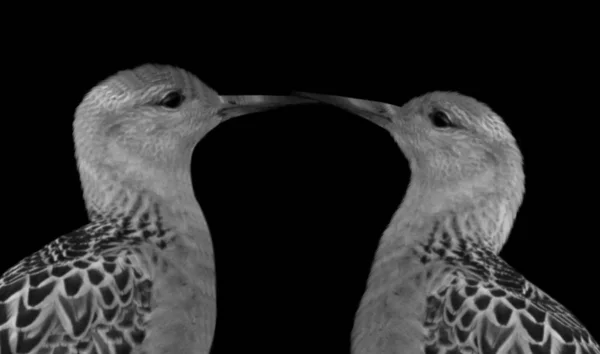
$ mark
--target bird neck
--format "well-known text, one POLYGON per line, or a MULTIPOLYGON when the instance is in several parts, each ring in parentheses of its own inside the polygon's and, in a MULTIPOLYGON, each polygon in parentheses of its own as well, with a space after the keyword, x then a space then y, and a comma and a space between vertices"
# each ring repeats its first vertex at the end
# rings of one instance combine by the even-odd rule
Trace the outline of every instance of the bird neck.
POLYGON ((388 286, 395 284, 402 279, 420 274, 427 270, 438 269, 429 267, 442 259, 449 263, 476 248, 479 253, 498 254, 501 244, 501 240, 505 239, 512 225, 514 215, 509 212, 508 201, 501 198, 495 199, 483 196, 473 199, 470 203, 448 204, 443 207, 430 208, 432 198, 440 205, 439 196, 432 196, 414 181, 412 181, 401 206, 384 232, 375 255, 367 285, 368 291, 372 296, 376 296, 388 286))
MULTIPOLYGON (((483 190, 469 191, 468 195, 462 197, 453 192, 449 192, 442 190, 433 190, 422 184, 415 178, 411 182, 401 206, 392 219, 380 242, 380 248, 408 248, 412 246, 429 242, 442 242, 448 235, 453 240, 478 244, 495 253, 499 252, 508 237, 514 221, 520 200, 516 201, 512 193, 505 193, 501 190, 483 190)), ((452 246, 444 241, 445 245, 452 246)))
POLYGON ((167 234, 189 235, 191 237, 200 234, 208 236, 208 228, 204 217, 199 205, 194 196, 189 166, 175 167, 171 169, 162 169, 145 165, 138 165, 135 169, 131 168, 134 164, 126 164, 127 168, 110 162, 104 163, 90 164, 85 161, 78 161, 85 202, 90 219, 94 220, 101 219, 121 223, 125 222, 136 226, 136 222, 150 221, 155 220, 167 234))
POLYGON ((449 217, 457 220, 451 223, 456 226, 455 238, 468 240, 484 245, 497 254, 506 242, 524 195, 524 175, 521 154, 515 146, 496 150, 497 158, 491 159, 490 168, 472 175, 467 179, 452 179, 445 176, 437 177, 430 171, 423 169, 415 160, 411 160, 411 180, 403 201, 382 238, 380 247, 390 244, 399 244, 408 245, 423 241, 428 238, 431 231, 436 223, 446 223, 449 217))

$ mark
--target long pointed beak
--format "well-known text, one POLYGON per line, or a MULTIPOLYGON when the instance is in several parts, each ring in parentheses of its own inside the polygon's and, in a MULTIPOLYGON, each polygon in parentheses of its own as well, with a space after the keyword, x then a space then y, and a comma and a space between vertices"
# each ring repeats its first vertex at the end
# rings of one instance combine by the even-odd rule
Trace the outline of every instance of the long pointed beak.
POLYGON ((361 99, 340 96, 319 94, 300 92, 294 92, 293 94, 300 98, 309 99, 326 104, 335 106, 345 110, 351 113, 356 114, 365 118, 384 128, 388 128, 393 122, 394 117, 398 116, 397 107, 386 103, 361 99))
POLYGON ((306 98, 294 96, 281 96, 259 95, 253 95, 239 96, 234 95, 230 96, 218 96, 222 104, 217 113, 223 118, 223 121, 235 117, 257 112, 261 112, 285 106, 302 104, 315 103, 314 100, 306 98))

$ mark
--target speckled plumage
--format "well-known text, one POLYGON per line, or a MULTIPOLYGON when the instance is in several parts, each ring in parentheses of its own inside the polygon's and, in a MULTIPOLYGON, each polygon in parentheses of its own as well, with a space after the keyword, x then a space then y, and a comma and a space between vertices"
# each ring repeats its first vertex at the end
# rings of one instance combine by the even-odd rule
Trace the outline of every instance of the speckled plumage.
POLYGON ((226 119, 291 103, 303 102, 299 99, 271 96, 221 96, 186 71, 168 66, 146 65, 121 72, 102 82, 88 93, 77 109, 74 130, 76 154, 86 205, 91 223, 60 237, 5 272, 0 279, 0 353, 64 354, 69 353, 162 353, 208 353, 212 342, 216 319, 215 275, 212 245, 208 227, 192 190, 190 165, 193 148, 202 137, 220 122, 226 119))
POLYGON ((103 352, 101 348, 109 347, 114 343, 114 352, 126 352, 143 341, 150 311, 150 299, 154 276, 150 272, 152 260, 147 259, 145 247, 146 241, 141 233, 107 220, 91 222, 86 226, 60 237, 7 271, 0 280, 1 336, 0 340, 2 353, 57 353, 78 350, 83 353, 103 352))
POLYGON ((343 97, 305 93, 299 95, 337 106, 364 117, 387 129, 392 135, 409 161, 412 173, 411 182, 402 203, 382 237, 373 263, 366 290, 356 315, 352 336, 353 354, 398 353, 406 354, 571 353, 600 353, 600 347, 580 322, 563 306, 525 279, 498 255, 508 236, 524 194, 524 178, 521 153, 508 127, 490 108, 472 98, 451 92, 434 92, 412 100, 402 107, 378 102, 343 97))

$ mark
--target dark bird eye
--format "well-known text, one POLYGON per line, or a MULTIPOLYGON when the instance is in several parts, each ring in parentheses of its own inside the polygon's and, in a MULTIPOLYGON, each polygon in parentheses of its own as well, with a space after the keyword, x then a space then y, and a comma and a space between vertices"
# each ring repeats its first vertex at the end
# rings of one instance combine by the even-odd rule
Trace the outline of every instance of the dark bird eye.
POLYGON ((432 122, 434 126, 435 126, 439 128, 456 127, 455 126, 450 119, 446 113, 438 109, 434 109, 434 110, 430 112, 428 116, 432 122))
POLYGON ((162 98, 158 103, 158 105, 172 109, 180 107, 183 102, 184 102, 185 98, 185 96, 179 91, 171 91, 162 98))

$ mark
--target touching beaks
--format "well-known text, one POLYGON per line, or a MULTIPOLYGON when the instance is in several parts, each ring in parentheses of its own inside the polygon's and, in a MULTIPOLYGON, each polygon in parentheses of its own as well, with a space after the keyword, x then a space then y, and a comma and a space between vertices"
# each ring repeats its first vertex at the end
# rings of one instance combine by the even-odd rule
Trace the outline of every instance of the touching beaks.
POLYGON ((285 106, 311 103, 315 103, 315 101, 310 99, 294 96, 281 96, 259 95, 247 95, 243 96, 235 95, 230 96, 218 96, 222 104, 217 112, 224 120, 252 113, 261 112, 285 106))
POLYGON ((397 107, 386 103, 361 99, 339 96, 299 92, 295 92, 292 94, 300 98, 309 99, 326 104, 335 106, 370 120, 376 124, 385 128, 388 128, 393 122, 393 118, 398 115, 397 107))
POLYGON ((291 105, 322 103, 335 106, 363 117, 382 127, 387 128, 393 123, 395 117, 399 116, 398 107, 393 105, 381 102, 339 96, 299 92, 295 92, 289 96, 253 95, 249 95, 241 96, 237 95, 231 96, 218 96, 221 102, 221 106, 217 112, 224 120, 252 113, 261 112, 280 107, 291 105))

